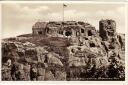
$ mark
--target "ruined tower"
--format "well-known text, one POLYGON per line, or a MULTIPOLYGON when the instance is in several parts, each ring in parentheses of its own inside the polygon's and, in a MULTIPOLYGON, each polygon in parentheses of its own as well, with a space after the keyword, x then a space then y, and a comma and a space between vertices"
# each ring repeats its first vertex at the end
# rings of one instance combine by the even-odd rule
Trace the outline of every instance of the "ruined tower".
POLYGON ((115 21, 110 19, 105 19, 107 20, 101 20, 99 23, 99 31, 100 37, 103 38, 101 39, 105 41, 112 37, 116 36, 116 22, 115 21))
POLYGON ((47 22, 36 22, 33 26, 32 28, 34 36, 35 35, 45 35, 46 30, 47 22))

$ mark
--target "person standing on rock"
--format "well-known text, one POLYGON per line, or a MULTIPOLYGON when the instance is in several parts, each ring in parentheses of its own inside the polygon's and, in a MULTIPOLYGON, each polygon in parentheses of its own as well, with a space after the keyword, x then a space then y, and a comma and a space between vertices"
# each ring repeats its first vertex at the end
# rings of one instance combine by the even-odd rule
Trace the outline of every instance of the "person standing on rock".
POLYGON ((44 80, 45 74, 45 68, 44 64, 39 62, 37 68, 37 80, 39 81, 44 80))

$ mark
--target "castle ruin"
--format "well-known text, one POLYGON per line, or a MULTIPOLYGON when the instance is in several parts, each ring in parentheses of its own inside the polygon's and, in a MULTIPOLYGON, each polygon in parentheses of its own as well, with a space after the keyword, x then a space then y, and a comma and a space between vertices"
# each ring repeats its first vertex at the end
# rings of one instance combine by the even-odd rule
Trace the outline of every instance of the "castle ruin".
POLYGON ((52 21, 54 22, 36 22, 32 28, 34 36, 35 35, 50 35, 55 37, 58 36, 69 37, 69 36, 73 37, 86 36, 90 36, 95 35, 97 34, 95 28, 96 27, 94 27, 88 23, 83 22, 79 21, 78 22, 74 21, 68 21, 58 22, 52 21))
POLYGON ((57 21, 41 22, 37 22, 33 25, 32 29, 33 33, 29 34, 22 35, 12 39, 12 38, 7 39, 2 41, 2 80, 31 80, 33 81, 34 79, 38 81, 45 80, 45 81, 52 80, 62 81, 63 80, 71 81, 78 80, 76 81, 91 80, 125 80, 125 34, 120 34, 116 32, 116 23, 114 20, 108 19, 104 19, 106 20, 100 20, 99 23, 99 30, 96 30, 95 27, 88 23, 80 21, 57 21), (33 71, 32 68, 37 69, 36 75, 33 79, 33 76, 28 74, 33 71), (17 74, 10 74, 15 65, 16 69, 18 64, 18 70, 12 71, 17 74), (11 65, 9 64, 8 64, 8 60, 12 60, 12 62, 15 61, 12 65, 13 67, 7 65, 11 65), (20 68, 24 66, 24 67, 28 68, 27 72, 23 69, 20 68), (23 73, 18 73, 21 72, 23 73), (16 75, 18 74, 19 76, 16 75))
MULTIPOLYGON (((60 36, 59 37, 63 36, 61 37, 80 37, 95 36, 98 34, 94 26, 90 25, 91 24, 80 21, 76 22, 77 21, 64 21, 60 22, 58 21, 59 22, 55 21, 52 21, 48 22, 37 22, 33 25, 32 30, 34 35, 46 35, 56 37, 60 36)), ((104 40, 108 40, 111 37, 116 35, 116 22, 114 20, 106 19, 107 20, 103 20, 99 21, 99 33, 100 37, 104 40)))

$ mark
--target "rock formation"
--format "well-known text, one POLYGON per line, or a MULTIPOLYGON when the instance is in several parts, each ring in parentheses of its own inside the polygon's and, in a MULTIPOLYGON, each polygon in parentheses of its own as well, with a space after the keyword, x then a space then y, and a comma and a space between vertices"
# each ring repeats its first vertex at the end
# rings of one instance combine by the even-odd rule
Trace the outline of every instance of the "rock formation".
POLYGON ((14 38, 3 39, 2 44, 2 80, 47 80, 101 80, 124 80, 125 76, 124 71, 125 63, 124 65, 125 57, 125 39, 124 34, 118 34, 116 31, 116 22, 113 20, 106 19, 108 20, 101 20, 99 23, 99 31, 95 29, 96 28, 88 23, 87 23, 79 21, 78 22, 74 21, 54 22, 38 22, 34 24, 32 29, 33 33, 32 34, 22 35, 19 36, 14 38), (24 68, 27 67, 26 69, 24 68))

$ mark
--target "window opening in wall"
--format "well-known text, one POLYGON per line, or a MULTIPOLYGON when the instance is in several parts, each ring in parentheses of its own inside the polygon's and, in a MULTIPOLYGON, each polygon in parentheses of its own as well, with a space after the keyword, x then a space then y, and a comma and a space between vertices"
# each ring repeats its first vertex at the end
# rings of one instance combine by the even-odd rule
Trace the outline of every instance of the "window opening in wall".
POLYGON ((90 47, 95 47, 95 44, 94 43, 90 43, 90 47))
POLYGON ((65 33, 66 36, 71 36, 72 34, 72 32, 68 31, 66 32, 65 33))
POLYGON ((84 33, 84 29, 81 29, 81 33, 84 33))
POLYGON ((42 34, 42 31, 39 31, 38 34, 42 34))
POLYGON ((92 36, 92 33, 90 29, 88 32, 88 36, 92 36))

